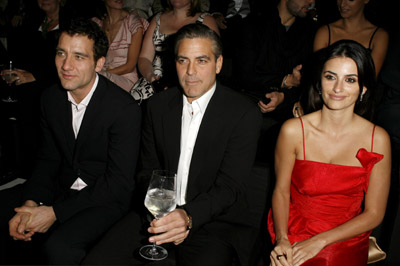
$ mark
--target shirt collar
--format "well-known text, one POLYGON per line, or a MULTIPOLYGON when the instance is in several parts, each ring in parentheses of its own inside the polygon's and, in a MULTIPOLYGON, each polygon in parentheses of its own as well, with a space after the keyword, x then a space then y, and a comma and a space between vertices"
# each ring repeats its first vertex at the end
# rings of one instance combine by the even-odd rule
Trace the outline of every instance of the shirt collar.
MULTIPOLYGON (((197 106, 201 113, 204 114, 209 102, 211 99, 216 89, 216 83, 214 83, 210 90, 209 90, 199 98, 198 99, 193 101, 192 104, 193 108, 195 106, 197 106)), ((186 104, 190 104, 187 99, 187 98, 183 93, 183 101, 184 107, 186 104)))
POLYGON ((78 104, 75 101, 75 100, 71 94, 70 91, 67 91, 68 99, 73 105, 78 106, 82 106, 87 107, 90 101, 93 94, 96 89, 99 79, 97 72, 96 75, 95 81, 91 89, 84 99, 78 104))

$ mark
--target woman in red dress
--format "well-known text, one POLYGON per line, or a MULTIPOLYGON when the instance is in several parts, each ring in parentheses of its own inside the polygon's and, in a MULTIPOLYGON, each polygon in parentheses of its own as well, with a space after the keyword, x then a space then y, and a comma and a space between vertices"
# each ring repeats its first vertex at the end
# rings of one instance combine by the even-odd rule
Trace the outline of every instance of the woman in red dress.
POLYGON ((320 105, 319 110, 301 117, 289 120, 283 125, 278 139, 275 157, 276 181, 272 202, 272 210, 269 215, 268 228, 275 246, 270 256, 272 265, 292 265, 317 266, 338 265, 355 266, 366 265, 368 256, 368 238, 371 230, 381 222, 384 216, 390 183, 390 167, 391 161, 389 136, 384 130, 362 117, 370 110, 375 84, 375 71, 373 61, 368 50, 355 41, 344 40, 337 42, 326 49, 321 65, 319 79, 314 88, 317 102, 316 106, 320 105))

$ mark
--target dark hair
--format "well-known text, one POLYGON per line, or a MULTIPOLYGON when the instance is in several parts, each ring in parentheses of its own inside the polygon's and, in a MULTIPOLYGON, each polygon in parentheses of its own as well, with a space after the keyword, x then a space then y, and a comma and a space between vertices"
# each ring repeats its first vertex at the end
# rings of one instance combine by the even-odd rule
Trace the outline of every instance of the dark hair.
MULTIPOLYGON (((189 2, 191 2, 189 10, 187 15, 192 17, 196 15, 198 13, 202 12, 201 5, 201 4, 200 0, 192 0, 189 2)), ((168 11, 173 10, 173 6, 171 5, 170 0, 166 0, 162 1, 162 6, 168 11)))
POLYGON ((181 40, 185 39, 204 38, 208 39, 212 41, 212 50, 216 60, 222 55, 223 49, 222 42, 218 34, 207 26, 203 24, 197 23, 189 24, 183 27, 176 33, 175 38, 174 49, 175 57, 177 54, 179 45, 181 40))
POLYGON ((65 33, 71 36, 77 35, 86 36, 90 39, 94 41, 93 49, 95 62, 102 57, 106 56, 108 49, 108 39, 106 35, 103 31, 98 24, 93 21, 88 19, 79 18, 71 21, 66 28, 61 31, 61 34, 65 33))
POLYGON ((311 109, 317 110, 322 108, 323 102, 319 94, 322 90, 321 83, 321 79, 324 66, 327 61, 334 58, 343 57, 352 59, 356 63, 358 74, 358 82, 360 90, 360 98, 361 96, 363 87, 367 87, 367 90, 363 96, 362 101, 358 100, 356 103, 354 112, 368 119, 371 119, 373 114, 373 103, 377 85, 375 68, 374 63, 369 50, 357 42, 352 40, 341 40, 320 51, 318 56, 317 69, 315 73, 312 89, 306 96, 310 102, 311 109))

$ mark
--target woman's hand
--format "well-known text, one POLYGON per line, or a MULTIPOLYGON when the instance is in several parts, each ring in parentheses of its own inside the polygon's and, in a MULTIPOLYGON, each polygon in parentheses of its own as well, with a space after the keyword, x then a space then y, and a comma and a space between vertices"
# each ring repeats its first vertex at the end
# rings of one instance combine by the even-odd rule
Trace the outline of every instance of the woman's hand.
POLYGON ((8 83, 12 83, 15 82, 15 85, 20 85, 25 83, 34 82, 35 80, 35 78, 32 73, 29 72, 25 70, 19 69, 16 69, 12 70, 4 70, 0 73, 3 77, 3 79, 5 79, 4 76, 7 75, 12 74, 13 76, 14 77, 10 80, 6 82, 8 83))
POLYGON ((298 266, 305 262, 306 261, 316 256, 324 247, 324 246, 323 242, 318 240, 314 237, 312 237, 306 240, 294 243, 292 247, 293 247, 293 265, 298 266))
POLYGON ((293 251, 292 246, 288 239, 284 239, 280 240, 277 240, 275 246, 270 255, 271 265, 274 266, 280 266, 282 265, 287 266, 291 266, 293 261, 293 251))

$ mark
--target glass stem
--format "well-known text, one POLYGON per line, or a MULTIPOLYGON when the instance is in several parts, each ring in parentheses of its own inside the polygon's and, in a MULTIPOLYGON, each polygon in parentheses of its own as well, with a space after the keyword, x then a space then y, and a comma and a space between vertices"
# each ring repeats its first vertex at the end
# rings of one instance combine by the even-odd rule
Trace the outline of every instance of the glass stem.
POLYGON ((158 252, 157 251, 155 242, 153 242, 153 246, 151 252, 153 256, 156 255, 158 255, 158 252))

